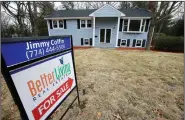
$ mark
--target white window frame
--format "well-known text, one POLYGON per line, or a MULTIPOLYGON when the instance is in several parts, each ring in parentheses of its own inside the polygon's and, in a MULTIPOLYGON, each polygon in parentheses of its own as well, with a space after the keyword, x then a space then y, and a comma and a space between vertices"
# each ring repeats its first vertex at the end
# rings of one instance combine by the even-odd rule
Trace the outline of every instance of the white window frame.
MULTIPOLYGON (((107 29, 111 29, 110 40, 110 42, 108 44, 112 43, 111 42, 112 32, 112 28, 100 28, 99 30, 99 37, 100 35, 101 33, 100 34, 101 30, 100 32, 101 29, 105 29, 104 39, 105 38, 106 38, 106 37, 107 31, 106 33, 107 29)), ((99 43, 108 43, 106 41, 106 39, 103 41, 105 42, 101 42, 100 39, 100 37, 99 38, 99 43)))
POLYGON ((90 45, 90 39, 88 38, 83 38, 83 45, 85 46, 90 46, 90 45), (85 39, 88 39, 88 43, 89 43, 88 45, 85 44, 85 39))
POLYGON ((53 29, 64 29, 64 20, 62 19, 58 20, 52 20, 52 23, 53 29), (63 21, 63 27, 59 27, 59 21, 63 21), (57 28, 54 27, 53 21, 57 21, 57 28))
POLYGON ((126 27, 127 25, 127 30, 128 32, 128 26, 129 22, 128 19, 123 19, 122 25, 122 32, 126 32, 127 31, 123 31, 124 29, 125 23, 124 25, 124 20, 127 20, 128 21, 126 27))
POLYGON ((128 39, 121 39, 120 43, 120 47, 125 47, 127 46, 127 40, 128 39), (126 42, 126 44, 123 46, 122 44, 122 40, 125 40, 126 42))
POLYGON ((58 25, 58 20, 52 20, 52 23, 53 29, 57 29, 59 26, 58 25), (54 21, 56 21, 57 23, 57 27, 54 27, 54 21))
POLYGON ((145 32, 146 20, 147 19, 134 18, 130 18, 128 19, 123 19, 122 26, 122 32, 129 32, 133 33, 131 32, 135 33, 140 32, 138 33, 143 32, 145 32), (129 31, 130 25, 130 20, 140 20, 140 26, 139 31, 129 31), (127 27, 127 31, 123 31, 125 25, 124 24, 124 20, 128 20, 127 27), (144 28, 143 31, 141 31, 142 25, 144 28), (144 22, 144 26, 143 26, 143 22, 144 22))
POLYGON ((58 28, 60 29, 64 29, 64 20, 58 20, 58 28), (63 27, 60 27, 59 25, 59 21, 62 21, 63 23, 63 27))
POLYGON ((136 39, 135 47, 142 47, 143 40, 141 39, 136 39), (140 40, 141 41, 141 45, 139 46, 137 46, 137 41, 140 40))
POLYGON ((92 19, 80 19, 80 29, 87 29, 92 28, 93 22, 92 24, 92 19), (85 20, 85 27, 81 27, 81 21, 84 20, 85 20), (86 21, 91 20, 91 27, 87 27, 88 22, 86 21))

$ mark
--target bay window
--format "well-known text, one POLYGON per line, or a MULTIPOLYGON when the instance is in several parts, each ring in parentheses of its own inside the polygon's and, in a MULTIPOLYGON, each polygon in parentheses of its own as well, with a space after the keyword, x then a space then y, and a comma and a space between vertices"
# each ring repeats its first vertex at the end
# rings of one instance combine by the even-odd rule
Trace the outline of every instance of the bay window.
POLYGON ((139 31, 140 30, 140 26, 141 20, 130 20, 129 31, 139 31))
POLYGON ((122 31, 125 32, 147 32, 148 30, 149 23, 149 19, 123 19, 122 27, 122 31))

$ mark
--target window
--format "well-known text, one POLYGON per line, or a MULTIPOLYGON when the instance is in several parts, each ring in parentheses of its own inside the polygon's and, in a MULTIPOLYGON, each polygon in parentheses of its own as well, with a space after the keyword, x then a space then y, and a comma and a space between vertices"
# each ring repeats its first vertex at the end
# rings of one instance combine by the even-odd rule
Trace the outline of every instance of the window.
POLYGON ((142 40, 137 40, 135 46, 137 47, 141 47, 142 45, 142 40))
POLYGON ((141 31, 144 32, 144 28, 146 23, 146 20, 144 18, 141 25, 141 31))
POLYGON ((59 28, 63 28, 63 20, 59 20, 59 28))
POLYGON ((53 20, 53 28, 58 28, 57 20, 53 20))
POLYGON ((89 45, 89 40, 90 39, 86 38, 84 40, 84 45, 88 45, 87 46, 89 45))
POLYGON ((145 30, 145 32, 147 32, 149 27, 149 21, 151 20, 147 19, 146 18, 145 30))
POLYGON ((85 28, 86 26, 86 21, 85 20, 81 20, 81 28, 85 28))
POLYGON ((147 32, 148 31, 149 19, 123 19, 122 27, 122 31, 127 32, 147 32))
POLYGON ((121 40, 120 45, 121 46, 126 46, 127 42, 127 40, 121 40))
POLYGON ((140 29, 140 24, 141 20, 130 20, 129 32, 130 31, 139 31, 140 29))
POLYGON ((128 20, 123 20, 123 30, 121 31, 127 31, 128 25, 128 20))
POLYGON ((92 27, 92 21, 91 20, 87 20, 87 27, 92 27))
POLYGON ((81 20, 81 28, 91 28, 92 26, 92 20, 81 20))

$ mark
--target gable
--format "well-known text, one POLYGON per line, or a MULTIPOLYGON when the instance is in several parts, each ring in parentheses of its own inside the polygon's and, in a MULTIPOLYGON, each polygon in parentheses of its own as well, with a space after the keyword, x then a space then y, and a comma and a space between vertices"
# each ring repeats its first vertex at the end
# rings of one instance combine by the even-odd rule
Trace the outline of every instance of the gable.
POLYGON ((115 8, 108 4, 105 5, 99 9, 90 14, 89 16, 102 17, 112 17, 125 16, 125 14, 124 14, 115 8))

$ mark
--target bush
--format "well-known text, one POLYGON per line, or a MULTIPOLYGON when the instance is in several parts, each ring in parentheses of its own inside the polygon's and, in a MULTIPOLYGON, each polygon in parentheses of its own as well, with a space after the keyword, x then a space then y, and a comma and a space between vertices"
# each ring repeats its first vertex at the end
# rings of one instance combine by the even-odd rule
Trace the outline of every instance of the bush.
POLYGON ((159 38, 155 38, 155 45, 154 49, 157 50, 163 51, 174 52, 184 52, 184 37, 168 36, 164 36, 164 35, 162 36, 157 37, 159 38))

